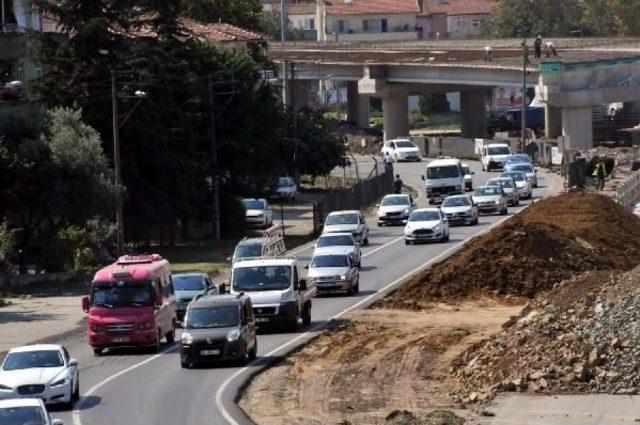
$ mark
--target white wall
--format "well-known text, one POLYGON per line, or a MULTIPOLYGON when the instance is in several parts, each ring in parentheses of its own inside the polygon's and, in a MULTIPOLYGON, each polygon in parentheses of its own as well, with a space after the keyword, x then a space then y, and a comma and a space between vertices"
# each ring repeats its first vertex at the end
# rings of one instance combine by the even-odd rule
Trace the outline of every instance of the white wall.
MULTIPOLYGON (((407 32, 398 32, 376 33, 358 33, 350 34, 342 33, 338 34, 338 41, 391 41, 414 40, 418 40, 418 32, 414 31, 409 31, 407 32)), ((329 35, 328 40, 335 40, 335 35, 329 35)))
POLYGON ((346 22, 348 30, 339 34, 339 39, 348 40, 376 40, 380 39, 385 40, 389 39, 393 40, 410 39, 414 39, 418 37, 415 31, 416 21, 416 16, 412 14, 373 14, 371 15, 330 15, 326 16, 324 32, 329 33, 334 32, 334 23, 341 20, 346 22), (364 32, 363 27, 363 21, 368 19, 378 20, 383 19, 387 19, 387 33, 377 32, 364 32), (353 36, 364 34, 365 38, 353 38, 353 36), (399 37, 395 34, 399 33, 406 33, 405 37, 399 37))
POLYGON ((450 38, 466 38, 481 35, 482 25, 483 21, 490 17, 487 15, 456 15, 456 16, 447 16, 447 31, 450 38))

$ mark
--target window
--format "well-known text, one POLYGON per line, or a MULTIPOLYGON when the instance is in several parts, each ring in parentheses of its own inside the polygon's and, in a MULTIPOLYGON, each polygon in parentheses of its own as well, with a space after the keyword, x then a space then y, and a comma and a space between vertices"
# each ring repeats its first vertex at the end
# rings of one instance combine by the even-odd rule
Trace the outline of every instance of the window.
POLYGON ((333 32, 341 33, 345 33, 349 31, 349 22, 345 20, 337 20, 333 22, 333 32))
POLYGON ((363 20, 363 32, 377 33, 382 32, 382 24, 380 19, 365 19, 367 20, 363 20))
POLYGON ((307 30, 314 30, 315 28, 315 21, 312 17, 307 19, 302 19, 296 20, 295 25, 296 29, 307 30))

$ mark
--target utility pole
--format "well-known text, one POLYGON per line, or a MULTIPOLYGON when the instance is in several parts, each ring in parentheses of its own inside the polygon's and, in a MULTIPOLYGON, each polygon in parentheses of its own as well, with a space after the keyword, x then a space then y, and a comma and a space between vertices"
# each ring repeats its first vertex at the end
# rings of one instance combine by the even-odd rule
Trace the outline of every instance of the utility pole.
POLYGON ((221 240, 220 211, 220 205, 219 198, 220 186, 219 177, 217 171, 217 164, 218 160, 217 149, 215 106, 213 92, 213 82, 211 72, 208 73, 208 96, 210 113, 211 151, 211 156, 213 176, 213 184, 214 230, 214 240, 221 240))
MULTIPOLYGON (((287 26, 287 7, 286 0, 280 0, 281 15, 280 19, 281 33, 281 40, 284 49, 284 44, 286 40, 287 26)), ((283 59, 282 66, 282 96, 283 104, 286 108, 287 102, 287 63, 283 59)))
POLYGON ((116 78, 116 73, 112 69, 111 74, 112 116, 113 134, 114 156, 115 179, 115 183, 117 190, 116 229, 117 245, 118 255, 124 254, 124 227, 123 204, 121 189, 122 185, 121 176, 121 169, 120 148, 119 131, 118 92, 116 78))
POLYGON ((520 151, 523 152, 526 145, 526 104, 525 104, 527 85, 527 75, 528 53, 528 48, 526 38, 525 38, 522 45, 523 51, 523 80, 521 100, 522 101, 521 110, 521 144, 520 151))
POLYGON ((292 140, 294 144, 293 155, 294 177, 296 185, 300 185, 298 162, 297 154, 298 154, 297 122, 297 114, 295 96, 295 65, 292 61, 290 64, 290 86, 291 108, 290 108, 292 115, 292 140))

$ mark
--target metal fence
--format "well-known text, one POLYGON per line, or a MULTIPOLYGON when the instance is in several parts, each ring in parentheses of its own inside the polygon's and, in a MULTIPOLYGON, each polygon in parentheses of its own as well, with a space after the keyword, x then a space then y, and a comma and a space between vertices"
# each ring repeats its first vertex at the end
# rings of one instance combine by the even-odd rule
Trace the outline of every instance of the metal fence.
POLYGON ((332 211, 349 210, 362 210, 372 205, 384 195, 390 193, 393 181, 393 170, 389 167, 382 172, 375 175, 372 171, 367 178, 356 183, 352 187, 334 189, 322 196, 318 201, 314 202, 313 209, 314 233, 319 234, 327 215, 332 211))

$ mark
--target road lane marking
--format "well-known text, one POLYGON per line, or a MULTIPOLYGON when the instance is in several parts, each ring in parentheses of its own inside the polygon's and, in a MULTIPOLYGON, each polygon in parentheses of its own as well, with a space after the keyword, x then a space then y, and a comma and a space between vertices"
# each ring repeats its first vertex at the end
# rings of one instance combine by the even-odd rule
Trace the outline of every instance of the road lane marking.
POLYGON ((72 413, 72 421, 74 425, 82 425, 80 414, 84 404, 92 394, 93 394, 103 386, 110 382, 127 373, 156 359, 177 346, 177 344, 172 344, 151 357, 144 360, 118 372, 101 381, 96 384, 83 394, 82 398, 74 407, 72 413))
MULTIPOLYGON (((482 235, 488 232, 505 220, 510 218, 525 210, 531 203, 524 206, 510 216, 502 217, 491 225, 470 237, 455 244, 420 266, 406 273, 399 278, 381 288, 372 294, 332 316, 327 322, 339 318, 345 314, 373 300, 377 297, 382 298, 388 294, 394 287, 399 285, 412 276, 430 267, 433 263, 445 258, 453 252, 474 238, 482 235)), ((224 406, 222 399, 222 395, 229 384, 235 379, 250 368, 257 365, 263 357, 272 357, 278 352, 288 347, 305 338, 309 338, 315 332, 326 326, 326 323, 316 326, 284 344, 283 344, 238 370, 225 380, 216 392, 215 399, 216 406, 229 425, 240 425, 231 415, 224 406)), ((371 254, 404 238, 404 235, 392 241, 369 253, 371 254)))

